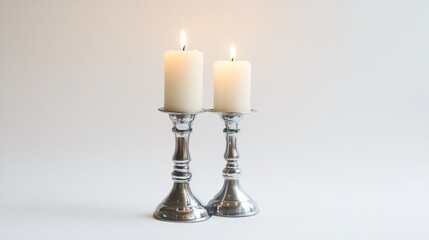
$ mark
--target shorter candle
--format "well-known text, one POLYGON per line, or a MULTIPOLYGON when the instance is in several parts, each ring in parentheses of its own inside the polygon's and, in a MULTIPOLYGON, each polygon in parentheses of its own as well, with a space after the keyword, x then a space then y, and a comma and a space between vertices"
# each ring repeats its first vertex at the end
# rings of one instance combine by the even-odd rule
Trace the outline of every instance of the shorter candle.
POLYGON ((230 51, 230 61, 216 61, 214 64, 214 110, 221 112, 247 112, 251 110, 250 97, 251 99, 251 64, 247 61, 236 61, 235 46, 232 43, 230 51))
POLYGON ((179 112, 197 112, 203 110, 203 53, 195 50, 191 51, 186 51, 187 42, 185 33, 182 30, 181 41, 181 49, 177 51, 170 50, 165 52, 164 59, 164 108, 166 111, 179 112))

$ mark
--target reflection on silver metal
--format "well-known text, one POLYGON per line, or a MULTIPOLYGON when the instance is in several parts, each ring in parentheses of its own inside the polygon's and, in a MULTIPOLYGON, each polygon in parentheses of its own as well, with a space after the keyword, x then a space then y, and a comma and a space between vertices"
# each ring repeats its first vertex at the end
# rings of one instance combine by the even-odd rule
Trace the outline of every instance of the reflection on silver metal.
POLYGON ((237 138, 240 131, 238 125, 240 120, 243 118, 244 114, 256 112, 254 109, 249 112, 217 112, 221 117, 225 123, 225 127, 224 132, 226 136, 226 148, 224 157, 227 162, 226 166, 223 171, 223 176, 225 180, 222 188, 218 194, 208 203, 207 209, 211 215, 226 217, 241 217, 252 216, 258 213, 259 209, 256 203, 252 200, 250 196, 245 193, 240 184, 239 180, 241 172, 238 165, 239 153, 237 149, 237 138))
POLYGON ((175 147, 175 152, 172 158, 174 163, 174 168, 171 175, 174 182, 173 188, 167 197, 158 206, 153 215, 158 220, 177 222, 198 222, 207 220, 210 216, 204 206, 193 194, 190 188, 189 182, 192 176, 188 165, 191 159, 189 151, 189 137, 192 130, 192 123, 195 118, 196 114, 203 112, 187 113, 171 112, 165 111, 162 107, 159 110, 168 114, 173 124, 172 130, 175 135, 176 142, 175 147))

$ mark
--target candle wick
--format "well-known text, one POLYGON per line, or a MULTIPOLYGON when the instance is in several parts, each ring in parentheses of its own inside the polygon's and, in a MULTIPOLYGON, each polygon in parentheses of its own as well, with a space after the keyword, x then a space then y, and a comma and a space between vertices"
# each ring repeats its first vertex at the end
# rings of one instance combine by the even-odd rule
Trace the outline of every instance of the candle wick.
POLYGON ((235 59, 234 56, 233 58, 231 58, 232 63, 235 59))
POLYGON ((185 51, 186 47, 186 45, 184 45, 182 49, 182 51, 185 51))

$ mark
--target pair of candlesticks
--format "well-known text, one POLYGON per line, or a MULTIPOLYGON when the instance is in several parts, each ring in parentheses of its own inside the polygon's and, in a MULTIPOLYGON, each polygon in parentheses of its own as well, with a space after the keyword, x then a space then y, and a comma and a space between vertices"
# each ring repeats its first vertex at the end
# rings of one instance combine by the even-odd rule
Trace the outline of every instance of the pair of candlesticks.
POLYGON ((259 212, 259 208, 249 195, 245 193, 240 184, 239 179, 241 173, 238 164, 239 154, 237 148, 237 138, 240 131, 238 126, 241 119, 247 114, 257 112, 253 110, 246 112, 217 112, 213 110, 208 111, 219 114, 225 123, 226 147, 224 157, 227 162, 226 166, 223 170, 224 184, 219 193, 205 206, 196 198, 192 192, 189 184, 192 175, 188 165, 191 159, 189 151, 189 137, 192 130, 192 124, 197 114, 207 111, 206 110, 191 113, 185 112, 171 112, 160 108, 159 110, 168 114, 173 124, 172 130, 175 135, 175 151, 172 158, 174 165, 174 169, 171 175, 174 183, 172 190, 166 198, 158 206, 153 215, 156 219, 165 221, 178 222, 198 222, 208 220, 210 216, 235 217, 242 217, 253 216, 259 212))

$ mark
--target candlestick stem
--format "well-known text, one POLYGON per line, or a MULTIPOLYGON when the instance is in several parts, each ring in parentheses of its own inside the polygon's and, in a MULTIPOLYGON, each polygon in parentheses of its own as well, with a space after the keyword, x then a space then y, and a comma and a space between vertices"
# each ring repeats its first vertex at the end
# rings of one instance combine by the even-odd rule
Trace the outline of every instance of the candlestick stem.
POLYGON ((237 140, 240 130, 238 126, 240 120, 244 117, 244 113, 223 113, 219 113, 225 124, 225 128, 223 131, 226 136, 226 149, 224 155, 224 157, 227 162, 226 166, 223 170, 224 184, 219 193, 209 202, 207 207, 210 214, 213 215, 227 217, 240 217, 251 216, 256 214, 260 211, 255 201, 253 201, 249 195, 245 193, 240 184, 239 180, 241 173, 238 163, 239 155, 237 147, 237 140))
POLYGON ((191 159, 189 148, 189 138, 192 131, 192 125, 197 113, 181 113, 167 112, 162 109, 159 110, 168 113, 173 125, 172 130, 175 136, 175 151, 172 158, 174 165, 173 171, 171 175, 174 183, 171 191, 167 197, 158 206, 154 213, 154 217, 159 220, 178 222, 197 222, 206 220, 210 217, 206 209, 194 195, 191 190, 189 183, 191 179, 192 175, 189 169, 189 163, 191 159))

